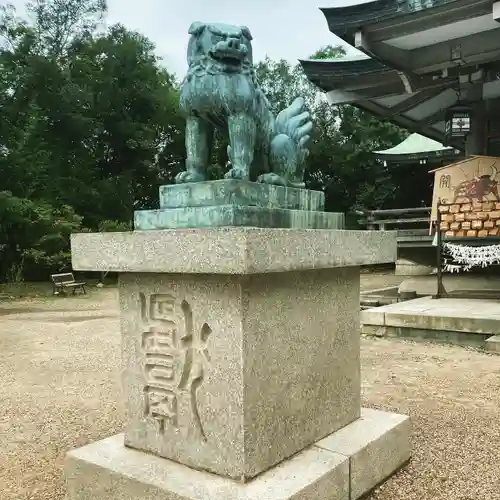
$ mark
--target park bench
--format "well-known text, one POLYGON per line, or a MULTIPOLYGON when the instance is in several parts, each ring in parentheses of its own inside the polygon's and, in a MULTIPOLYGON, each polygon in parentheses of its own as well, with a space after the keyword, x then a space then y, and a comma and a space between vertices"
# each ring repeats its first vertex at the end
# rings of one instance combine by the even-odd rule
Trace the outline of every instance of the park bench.
POLYGON ((77 282, 74 277, 72 273, 62 273, 51 275, 51 279, 53 284, 53 294, 56 295, 65 289, 73 289, 73 296, 78 288, 82 294, 86 294, 85 285, 87 284, 84 282, 77 282))

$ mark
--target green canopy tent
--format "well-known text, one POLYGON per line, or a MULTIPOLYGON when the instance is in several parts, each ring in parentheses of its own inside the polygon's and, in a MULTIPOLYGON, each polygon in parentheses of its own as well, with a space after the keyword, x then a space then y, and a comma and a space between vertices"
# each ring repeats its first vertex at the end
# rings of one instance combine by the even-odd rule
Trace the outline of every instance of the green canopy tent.
POLYGON ((389 149, 373 152, 378 160, 388 163, 414 163, 425 164, 430 163, 445 164, 452 163, 461 159, 463 155, 460 151, 452 147, 445 146, 439 142, 416 133, 410 135, 399 144, 389 149))
POLYGON ((428 175, 429 168, 438 168, 463 159, 463 153, 453 147, 448 147, 437 141, 416 133, 410 135, 400 143, 393 147, 385 150, 373 151, 374 157, 384 165, 385 175, 381 175, 377 183, 398 186, 397 192, 392 195, 397 208, 427 206, 431 203, 432 191, 432 176, 428 175))

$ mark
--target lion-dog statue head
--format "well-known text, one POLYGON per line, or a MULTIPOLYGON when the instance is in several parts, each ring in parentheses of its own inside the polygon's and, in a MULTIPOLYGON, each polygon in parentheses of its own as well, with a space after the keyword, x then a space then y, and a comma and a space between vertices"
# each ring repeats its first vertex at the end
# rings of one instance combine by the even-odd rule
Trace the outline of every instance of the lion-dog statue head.
POLYGON ((181 108, 187 115, 196 114, 200 115, 212 122, 218 128, 226 125, 227 115, 240 111, 253 109, 257 84, 253 67, 252 52, 252 36, 249 29, 243 26, 233 26, 219 23, 209 24, 194 22, 189 29, 190 38, 187 51, 188 71, 181 88, 181 108))

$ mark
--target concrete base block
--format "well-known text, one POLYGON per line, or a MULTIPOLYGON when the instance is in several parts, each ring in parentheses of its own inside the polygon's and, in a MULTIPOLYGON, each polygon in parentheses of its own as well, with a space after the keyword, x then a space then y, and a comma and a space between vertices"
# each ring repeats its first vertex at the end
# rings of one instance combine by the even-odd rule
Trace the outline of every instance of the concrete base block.
POLYGON ((436 267, 436 252, 435 247, 427 247, 411 248, 400 247, 398 250, 398 258, 396 262, 395 274, 399 276, 416 276, 432 274, 436 267))
MULTIPOLYGON (((350 465, 350 500, 355 500, 363 496, 391 475, 409 460, 411 452, 410 441, 410 419, 406 416, 370 409, 362 409, 360 419, 316 443, 318 447, 349 457, 350 465)), ((333 495, 324 499, 335 499, 333 495)))
POLYGON ((494 352, 494 347, 493 342, 487 343, 489 334, 472 333, 444 330, 436 330, 416 328, 410 327, 406 328, 402 327, 370 325, 361 325, 361 334, 368 336, 394 338, 400 338, 413 341, 418 341, 438 343, 480 348, 484 348, 490 351, 494 352))
POLYGON ((361 327, 361 333, 362 335, 378 337, 383 337, 388 336, 387 332, 387 328, 383 326, 372 325, 368 325, 362 324, 361 327))
POLYGON ((433 274, 435 270, 435 266, 429 265, 421 264, 404 259, 399 259, 396 261, 395 272, 395 276, 424 276, 433 274))
POLYGON ((410 424, 408 417, 364 408, 361 418, 288 459, 246 483, 242 483, 202 471, 195 470, 172 461, 125 447, 122 435, 117 435, 70 452, 67 456, 65 470, 70 500, 300 500, 355 500, 364 495, 408 461, 410 454, 409 434, 410 424))
POLYGON ((497 335, 490 337, 485 340, 485 349, 491 352, 498 354, 500 354, 500 335, 497 335))

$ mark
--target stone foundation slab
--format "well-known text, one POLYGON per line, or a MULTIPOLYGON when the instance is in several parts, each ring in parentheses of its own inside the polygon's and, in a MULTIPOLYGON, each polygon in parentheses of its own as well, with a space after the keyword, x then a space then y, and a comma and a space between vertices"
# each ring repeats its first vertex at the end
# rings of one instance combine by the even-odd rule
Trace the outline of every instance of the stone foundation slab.
POLYGON ((193 469, 169 460, 127 448, 123 443, 123 435, 117 435, 72 451, 66 457, 65 471, 68 488, 69 500, 339 500, 355 500, 363 496, 407 462, 410 456, 410 425, 408 417, 374 410, 363 409, 361 418, 244 484, 237 481, 193 469))

